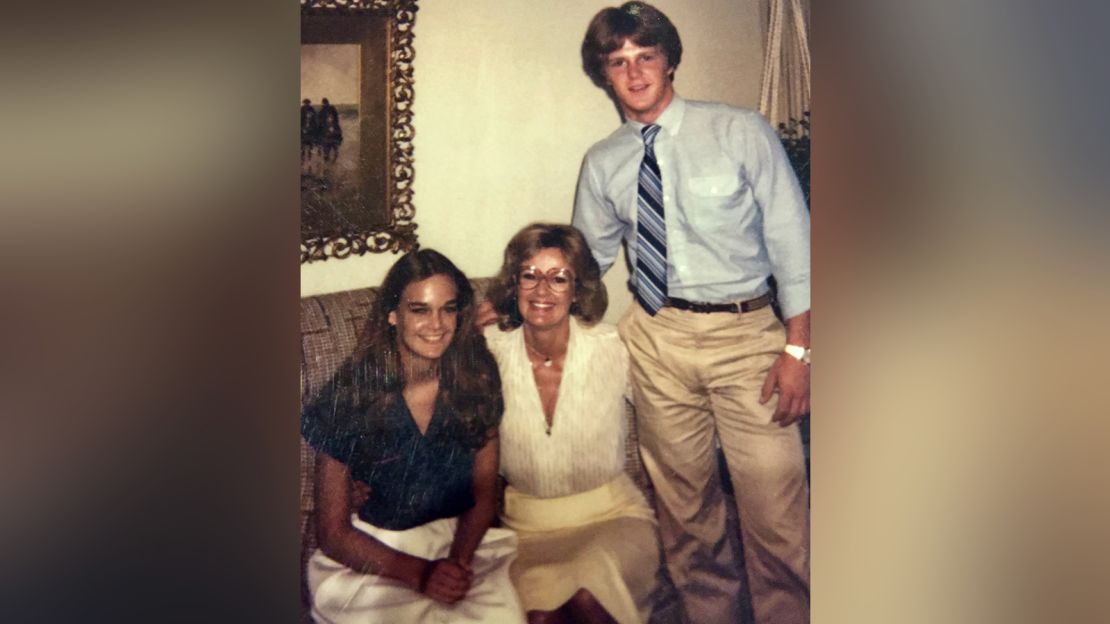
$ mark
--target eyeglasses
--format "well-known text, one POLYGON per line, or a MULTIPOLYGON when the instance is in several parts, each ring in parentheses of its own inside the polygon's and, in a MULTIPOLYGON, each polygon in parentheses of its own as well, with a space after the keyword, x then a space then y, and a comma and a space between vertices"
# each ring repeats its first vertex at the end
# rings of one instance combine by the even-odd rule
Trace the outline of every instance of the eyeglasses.
POLYGON ((517 276, 517 283, 522 290, 531 290, 536 288, 541 282, 546 281, 551 291, 558 293, 566 292, 574 284, 574 272, 567 268, 551 269, 545 273, 533 266, 521 269, 517 276))

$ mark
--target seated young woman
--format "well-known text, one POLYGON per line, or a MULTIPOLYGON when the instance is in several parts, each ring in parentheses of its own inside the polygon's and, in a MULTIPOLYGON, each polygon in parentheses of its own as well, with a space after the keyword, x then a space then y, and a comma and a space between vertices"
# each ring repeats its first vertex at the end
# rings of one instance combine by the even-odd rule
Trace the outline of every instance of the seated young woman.
POLYGON ((524 616, 509 579, 508 568, 515 554, 516 538, 509 530, 489 528, 497 509, 498 426, 503 408, 497 367, 474 323, 474 294, 465 276, 443 255, 428 249, 407 253, 390 269, 374 303, 355 354, 302 415, 301 430, 306 441, 318 451, 315 470, 316 520, 319 547, 308 562, 307 579, 313 602, 312 615, 318 622, 524 622, 524 616), (350 495, 354 481, 369 485, 362 497, 350 495), (352 499, 365 501, 352 509, 352 499))
POLYGON ((647 622, 660 563, 655 518, 644 496, 624 471, 626 430, 625 406, 629 357, 615 327, 598 323, 608 302, 597 264, 581 234, 570 225, 532 224, 516 234, 505 249, 503 265, 488 295, 500 327, 486 327, 485 336, 501 373, 505 410, 501 424, 501 471, 507 482, 501 522, 519 533, 518 557, 509 571, 530 623, 565 622, 647 622))

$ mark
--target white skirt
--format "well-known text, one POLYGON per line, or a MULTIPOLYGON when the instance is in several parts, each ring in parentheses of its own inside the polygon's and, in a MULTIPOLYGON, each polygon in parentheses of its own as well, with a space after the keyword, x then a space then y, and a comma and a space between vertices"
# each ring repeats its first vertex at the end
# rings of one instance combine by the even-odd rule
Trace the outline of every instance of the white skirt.
MULTIPOLYGON (((312 599, 312 618, 320 624, 383 624, 479 622, 494 624, 523 624, 526 619, 509 577, 509 568, 516 555, 517 539, 513 531, 491 527, 486 533, 473 558, 474 581, 466 598, 452 605, 437 602, 392 579, 374 575, 358 573, 326 556, 318 549, 310 557, 307 568, 307 580, 312 599)), ((455 518, 442 519, 402 531, 393 531, 375 527, 352 515, 352 525, 400 552, 430 560, 444 558, 449 554, 457 523, 455 518)))

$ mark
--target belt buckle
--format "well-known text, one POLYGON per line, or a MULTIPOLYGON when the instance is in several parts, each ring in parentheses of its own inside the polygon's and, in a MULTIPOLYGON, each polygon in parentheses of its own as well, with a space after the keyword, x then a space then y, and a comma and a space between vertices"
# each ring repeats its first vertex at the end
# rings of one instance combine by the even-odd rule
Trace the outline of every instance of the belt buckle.
POLYGON ((770 293, 765 293, 763 294, 748 300, 736 302, 737 310, 740 313, 752 312, 766 306, 770 303, 770 293), (745 305, 746 303, 749 309, 745 310, 745 305))

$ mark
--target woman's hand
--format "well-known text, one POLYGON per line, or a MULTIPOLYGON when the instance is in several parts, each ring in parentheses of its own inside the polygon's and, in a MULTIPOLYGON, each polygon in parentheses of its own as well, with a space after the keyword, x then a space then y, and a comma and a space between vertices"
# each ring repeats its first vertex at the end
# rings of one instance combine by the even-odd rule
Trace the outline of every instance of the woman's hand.
POLYGON ((428 563, 422 575, 419 589, 420 593, 440 602, 452 604, 465 597, 470 588, 473 576, 470 569, 451 559, 438 559, 428 563))
POLYGON ((353 510, 358 510, 369 500, 371 489, 367 483, 352 479, 350 481, 350 508, 353 510))

